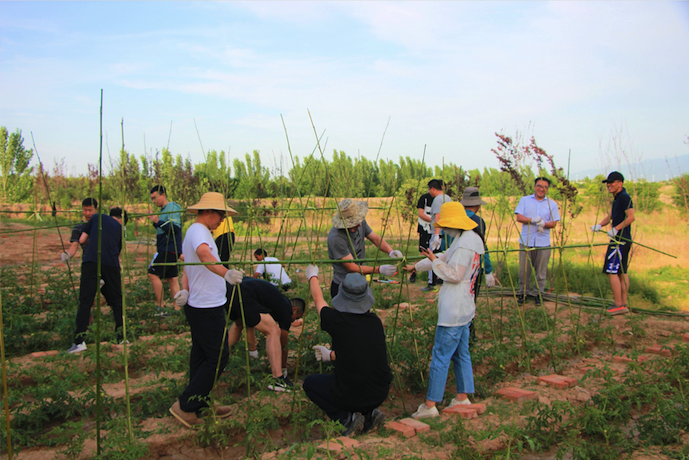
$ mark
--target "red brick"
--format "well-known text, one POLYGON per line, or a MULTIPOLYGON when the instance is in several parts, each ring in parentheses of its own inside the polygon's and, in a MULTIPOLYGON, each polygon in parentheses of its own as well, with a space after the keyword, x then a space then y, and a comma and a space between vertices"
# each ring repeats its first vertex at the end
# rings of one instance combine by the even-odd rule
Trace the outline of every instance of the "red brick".
POLYGON ((536 392, 512 387, 509 387, 496 391, 496 394, 501 397, 508 399, 513 402, 522 402, 528 400, 535 399, 539 396, 536 392))
POLYGON ((44 352, 47 356, 55 356, 60 352, 56 350, 52 350, 44 352))
POLYGON ((385 423, 385 427, 389 429, 395 431, 396 434, 401 435, 407 438, 413 437, 416 435, 416 431, 413 427, 394 421, 390 421, 385 423))
POLYGON ((689 342, 689 333, 685 333, 682 337, 682 340, 686 342, 689 342))
POLYGON ((318 446, 318 448, 331 451, 329 452, 340 452, 347 449, 352 448, 358 447, 360 443, 357 440, 346 437, 339 437, 334 439, 324 442, 318 446))
POLYGON ((463 417, 467 419, 474 419, 477 415, 477 409, 469 408, 468 405, 456 405, 451 407, 450 407, 443 410, 443 415, 446 416, 458 415, 463 417))
POLYGON ((660 355, 669 357, 672 356, 672 350, 673 346, 669 346, 653 345, 655 346, 647 347, 645 351, 648 353, 660 355))
POLYGON ((416 434, 418 434, 430 431, 430 427, 429 425, 419 421, 412 418, 406 418, 398 421, 403 424, 411 427, 415 429, 416 434))
POLYGON ((559 389, 563 389, 577 385, 577 380, 573 378, 561 376, 556 374, 551 374, 553 375, 538 377, 538 382, 546 384, 559 389))
POLYGON ((466 408, 472 409, 476 410, 478 415, 479 415, 483 414, 486 410, 487 408, 486 404, 478 403, 474 403, 472 404, 463 406, 466 408))
POLYGON ((47 356, 45 352, 41 351, 37 352, 32 352, 31 355, 33 358, 37 358, 47 356))

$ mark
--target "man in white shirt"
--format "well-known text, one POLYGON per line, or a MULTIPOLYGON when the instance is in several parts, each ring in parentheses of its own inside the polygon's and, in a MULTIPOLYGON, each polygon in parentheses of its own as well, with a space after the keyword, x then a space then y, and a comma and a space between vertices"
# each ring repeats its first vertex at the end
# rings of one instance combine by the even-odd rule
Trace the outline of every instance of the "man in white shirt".
MULTIPOLYGON (((225 325, 226 282, 233 286, 241 283, 243 273, 238 270, 229 270, 219 263, 218 250, 211 231, 218 227, 228 214, 237 215, 236 211, 229 207, 220 193, 210 192, 204 194, 198 203, 188 208, 189 211, 197 214, 197 218, 187 231, 183 243, 183 251, 186 263, 211 263, 207 265, 186 265, 182 280, 182 288, 174 298, 178 306, 183 307, 191 331, 192 345, 190 359, 189 384, 169 410, 171 414, 183 424, 188 427, 202 423, 197 414, 202 410, 209 407, 209 395, 217 379, 224 369, 229 357, 228 347, 223 345, 225 325)), ((217 406, 212 409, 216 416, 222 418, 230 415, 230 408, 225 406, 217 406)))
MULTIPOLYGON (((266 264, 257 264, 253 278, 263 277, 273 285, 282 288, 285 292, 291 288, 291 280, 281 263, 266 264)), ((258 248, 254 253, 254 258, 259 262, 280 262, 276 257, 267 257, 267 253, 263 248, 258 248)))

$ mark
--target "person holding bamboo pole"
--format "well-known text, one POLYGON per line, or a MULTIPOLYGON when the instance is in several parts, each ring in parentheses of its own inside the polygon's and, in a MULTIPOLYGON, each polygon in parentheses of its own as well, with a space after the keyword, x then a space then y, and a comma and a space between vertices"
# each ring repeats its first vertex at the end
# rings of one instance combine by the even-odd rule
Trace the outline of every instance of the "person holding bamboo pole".
POLYGON ((333 362, 335 375, 311 374, 304 380, 303 387, 306 395, 334 421, 339 421, 344 427, 342 436, 354 436, 360 432, 370 432, 378 428, 385 420, 385 416, 378 408, 387 398, 392 380, 392 375, 388 362, 385 333, 382 322, 371 309, 375 302, 373 294, 364 276, 357 273, 350 273, 345 276, 338 293, 332 300, 332 308, 325 302, 318 278, 318 267, 309 264, 306 271, 310 292, 316 306, 322 329, 332 336, 332 350, 320 345, 314 346, 316 360, 324 362, 333 362))
POLYGON ((523 224, 520 236, 519 271, 519 289, 517 297, 517 305, 522 305, 527 297, 533 297, 536 305, 541 305, 546 282, 548 264, 551 253, 550 249, 538 249, 551 246, 550 235, 550 230, 555 227, 560 219, 559 211, 557 203, 546 196, 551 182, 549 178, 539 177, 534 180, 534 194, 522 197, 515 210, 516 221, 523 224), (532 285, 531 273, 533 268, 536 280, 532 285))
POLYGON ((87 244, 80 245, 79 241, 84 228, 92 216, 92 215, 96 213, 98 209, 98 201, 94 198, 85 198, 82 202, 82 211, 83 221, 73 226, 70 238, 70 247, 60 255, 63 262, 66 262, 75 256, 77 251, 80 246, 82 247, 82 260, 86 253, 87 244))
POLYGON ((600 223, 593 226, 592 231, 597 232, 610 223, 612 227, 608 234, 611 242, 606 251, 603 273, 607 274, 609 279, 614 298, 613 306, 607 310, 608 314, 613 315, 628 313, 629 309, 627 304, 628 300, 629 279, 628 274, 628 259, 631 246, 631 225, 635 219, 633 201, 624 187, 624 176, 619 172, 613 171, 602 182, 606 184, 608 192, 612 194, 614 198, 610 212, 600 223))
MULTIPOLYGON (((386 253, 392 258, 402 258, 403 254, 399 250, 395 250, 380 236, 375 233, 366 222, 365 217, 368 211, 368 203, 363 201, 356 201, 348 198, 338 202, 338 208, 332 219, 333 225, 327 237, 328 257, 332 260, 350 260, 366 258, 365 239, 369 240, 381 251, 386 253)), ((330 290, 333 298, 337 295, 340 285, 348 273, 359 273, 363 275, 377 273, 391 277, 397 273, 397 266, 391 264, 376 266, 366 266, 356 262, 332 263, 334 274, 330 290)))
MULTIPOLYGON (((183 243, 183 250, 187 264, 182 277, 182 288, 175 297, 176 304, 183 308, 190 327, 192 343, 190 359, 189 384, 168 411, 180 422, 188 427, 202 423, 198 416, 199 411, 209 407, 209 395, 219 374, 223 372, 229 357, 228 347, 223 343, 225 329, 226 282, 234 287, 242 281, 243 273, 239 270, 229 270, 219 263, 217 247, 210 231, 218 227, 227 214, 238 214, 225 201, 221 193, 209 192, 202 195, 198 203, 187 208, 190 212, 197 214, 196 220, 187 230, 183 243)), ((220 406, 213 408, 215 415, 222 418, 230 415, 230 407, 220 406)))
POLYGON ((439 413, 436 405, 443 400, 450 362, 453 361, 456 384, 456 396, 450 403, 448 407, 471 404, 468 395, 474 393, 474 383, 469 344, 469 327, 475 315, 475 308, 474 292, 480 271, 480 258, 484 253, 484 241, 482 235, 476 230, 477 224, 468 217, 462 204, 457 202, 442 204, 440 215, 433 225, 442 229, 453 241, 446 252, 437 256, 429 249, 422 252, 427 258, 414 264, 406 265, 405 270, 427 271, 432 269, 444 281, 438 296, 438 318, 429 376, 429 384, 425 401, 411 417, 415 418, 438 417, 439 413))
POLYGON ((157 251, 151 264, 148 269, 148 277, 153 286, 156 300, 156 316, 170 316, 164 309, 163 290, 163 280, 167 280, 172 298, 179 292, 178 266, 156 266, 155 263, 173 263, 177 261, 182 252, 181 209, 180 205, 167 199, 165 186, 157 185, 150 190, 150 196, 153 203, 161 209, 161 214, 148 215, 156 231, 156 243, 157 251))

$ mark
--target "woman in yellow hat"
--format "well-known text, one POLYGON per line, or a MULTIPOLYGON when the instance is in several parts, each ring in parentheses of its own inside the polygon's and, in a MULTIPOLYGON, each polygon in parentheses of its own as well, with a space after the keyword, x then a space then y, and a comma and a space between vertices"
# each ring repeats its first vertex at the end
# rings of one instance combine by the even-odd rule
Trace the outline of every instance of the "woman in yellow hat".
POLYGON ((469 327, 475 314, 474 292, 480 268, 480 257, 484 252, 484 242, 476 223, 468 217, 462 203, 450 202, 442 205, 439 217, 434 225, 443 229, 445 233, 454 238, 453 242, 445 253, 437 255, 428 250, 421 251, 427 258, 413 265, 406 266, 405 270, 432 271, 444 281, 438 295, 438 320, 430 367, 429 384, 425 403, 422 403, 412 417, 416 418, 435 417, 439 415, 436 405, 442 401, 445 389, 450 362, 454 364, 456 383, 456 396, 448 407, 471 404, 468 395, 474 393, 473 373, 469 351, 469 327))

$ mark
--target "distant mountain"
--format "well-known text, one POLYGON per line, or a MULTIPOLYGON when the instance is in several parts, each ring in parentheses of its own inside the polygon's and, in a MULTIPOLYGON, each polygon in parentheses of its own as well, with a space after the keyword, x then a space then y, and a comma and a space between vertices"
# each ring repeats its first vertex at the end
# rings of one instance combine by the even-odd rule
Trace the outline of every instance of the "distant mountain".
MULTIPOLYGON (((624 164, 618 167, 611 166, 611 170, 618 170, 628 179, 632 180, 643 179, 650 181, 665 181, 689 172, 689 155, 682 155, 682 156, 664 159, 654 159, 646 160, 636 163, 630 165, 624 164)), ((603 171, 599 168, 597 169, 587 169, 570 173, 570 179, 579 180, 589 177, 593 178, 597 175, 606 174, 610 171, 603 171)))

